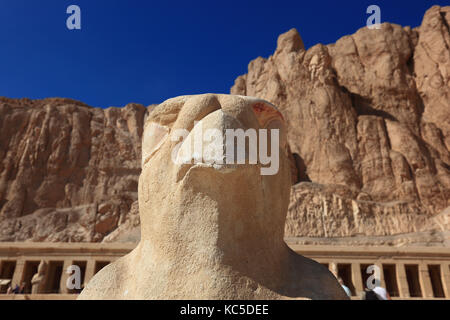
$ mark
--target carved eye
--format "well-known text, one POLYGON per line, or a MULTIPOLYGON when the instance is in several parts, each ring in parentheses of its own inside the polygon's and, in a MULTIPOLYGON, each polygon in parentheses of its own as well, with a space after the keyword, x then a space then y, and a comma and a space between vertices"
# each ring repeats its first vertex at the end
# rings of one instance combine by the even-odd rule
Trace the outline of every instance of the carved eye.
POLYGON ((169 128, 154 122, 152 122, 145 128, 142 143, 142 166, 148 162, 152 156, 162 145, 169 135, 169 128))
POLYGON ((266 127, 269 122, 274 119, 277 119, 284 123, 284 119, 282 115, 276 108, 276 107, 260 102, 256 102, 252 107, 255 114, 261 127, 266 127))

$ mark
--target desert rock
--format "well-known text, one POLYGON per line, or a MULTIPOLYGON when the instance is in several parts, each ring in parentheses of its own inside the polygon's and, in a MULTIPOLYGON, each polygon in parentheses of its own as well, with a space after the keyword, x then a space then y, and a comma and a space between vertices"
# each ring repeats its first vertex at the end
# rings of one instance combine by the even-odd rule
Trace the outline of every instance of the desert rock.
POLYGON ((122 108, 111 108, 107 109, 93 108, 76 101, 68 99, 20 100, 0 98, 0 241, 22 241, 26 240, 55 242, 100 241, 124 222, 132 205, 137 199, 137 185, 141 167, 140 162, 143 121, 147 111, 142 105, 130 104, 122 108))
POLYGON ((286 117, 289 129, 288 140, 292 150, 302 166, 298 168, 303 174, 302 181, 314 183, 294 187, 286 229, 286 237, 311 236, 335 237, 362 234, 379 236, 417 231, 450 206, 450 93, 450 7, 434 6, 427 11, 420 27, 413 29, 383 22, 380 29, 362 28, 352 35, 346 36, 327 46, 319 44, 305 50, 297 31, 293 29, 280 36, 274 54, 266 59, 260 57, 249 63, 248 74, 238 77, 230 93, 259 97, 277 105, 286 117), (336 191, 324 195, 316 185, 331 186, 336 191))

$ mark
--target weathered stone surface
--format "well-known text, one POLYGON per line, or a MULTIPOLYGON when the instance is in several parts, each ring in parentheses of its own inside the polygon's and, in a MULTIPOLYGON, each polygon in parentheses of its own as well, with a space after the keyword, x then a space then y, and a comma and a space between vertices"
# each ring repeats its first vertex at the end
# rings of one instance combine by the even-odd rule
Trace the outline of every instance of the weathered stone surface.
POLYGON ((450 30, 450 8, 434 6, 426 12, 421 26, 413 29, 383 22, 381 29, 362 28, 352 35, 343 37, 334 44, 326 46, 318 44, 305 51, 296 30, 291 30, 279 37, 277 50, 268 59, 258 58, 249 63, 248 74, 238 77, 230 93, 263 98, 280 107, 288 123, 288 142, 302 165, 303 181, 315 182, 294 187, 286 229, 286 237, 315 236, 328 237, 351 236, 361 234, 382 236, 392 234, 420 231, 424 228, 441 228, 430 220, 450 205, 450 30), (334 192, 322 192, 333 185, 334 192))
MULTIPOLYGON (((295 253, 284 242, 284 229, 291 185, 291 172, 284 122, 273 106, 261 100, 241 96, 207 94, 194 96, 184 96, 168 100, 155 108, 146 121, 143 142, 142 171, 139 181, 139 203, 141 222, 141 240, 132 252, 109 265, 96 274, 81 293, 78 299, 297 299, 301 298, 320 299, 347 299, 346 295, 334 276, 323 265, 295 253), (216 159, 227 159, 223 139, 214 140, 221 152, 215 157, 206 157, 206 145, 200 156, 190 152, 184 155, 202 162, 178 163, 172 161, 174 151, 177 158, 193 144, 189 138, 208 129, 215 129, 224 135, 227 129, 278 129, 280 133, 280 150, 279 170, 272 175, 261 175, 262 164, 230 164, 228 160, 223 163, 216 159), (182 143, 173 139, 176 129, 187 129, 190 133, 182 143)), ((274 141, 269 137, 269 144, 274 145, 274 141)))
POLYGON ((102 109, 89 107, 79 102, 68 99, 20 100, 0 98, 0 241, 100 241, 125 221, 132 204, 137 200, 137 187, 140 171, 141 139, 146 108, 136 104, 130 104, 123 108, 102 109))
POLYGON ((302 182, 292 187, 290 205, 286 226, 286 236, 290 237, 306 235, 313 237, 341 237, 361 235, 370 236, 385 236, 406 233, 411 233, 429 230, 443 231, 450 230, 449 215, 444 213, 430 217, 422 207, 420 203, 408 201, 377 202, 368 200, 362 200, 343 194, 342 190, 335 191, 334 189, 343 189, 343 186, 322 185, 306 182, 302 182), (439 221, 433 220, 438 217, 439 221))

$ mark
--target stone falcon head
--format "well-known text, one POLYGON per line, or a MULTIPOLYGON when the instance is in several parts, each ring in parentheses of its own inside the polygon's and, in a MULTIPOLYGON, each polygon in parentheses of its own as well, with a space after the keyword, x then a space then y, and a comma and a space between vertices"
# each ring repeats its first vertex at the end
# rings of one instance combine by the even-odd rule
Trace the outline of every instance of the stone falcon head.
POLYGON ((323 266, 292 251, 283 240, 285 220, 289 202, 291 181, 285 125, 281 114, 274 106, 263 100, 249 97, 215 94, 176 97, 165 101, 154 109, 146 120, 142 148, 142 171, 139 182, 139 206, 141 221, 141 241, 132 252, 107 266, 94 276, 80 295, 78 299, 293 299, 301 298, 324 299, 346 299, 346 294, 331 273, 323 266))
MULTIPOLYGON (((211 241, 218 241, 222 236, 235 242, 244 234, 250 233, 277 241, 282 241, 291 183, 285 123, 281 114, 276 107, 266 101, 250 97, 215 94, 205 94, 192 96, 183 96, 167 100, 155 108, 146 120, 142 145, 142 172, 139 183, 139 204, 141 215, 142 238, 152 238, 164 230, 160 225, 170 226, 179 231, 181 237, 186 236, 186 225, 201 225, 204 219, 216 219, 215 228, 210 230, 211 241), (202 214, 205 207, 213 207, 217 210, 214 216, 202 214)), ((206 236, 198 233, 202 239, 206 236)))

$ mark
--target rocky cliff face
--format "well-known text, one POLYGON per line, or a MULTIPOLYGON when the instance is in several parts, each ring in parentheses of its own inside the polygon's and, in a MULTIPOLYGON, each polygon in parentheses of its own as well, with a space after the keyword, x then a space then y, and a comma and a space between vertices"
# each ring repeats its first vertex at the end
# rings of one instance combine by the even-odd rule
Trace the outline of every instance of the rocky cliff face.
POLYGON ((441 8, 435 5, 426 12, 421 26, 415 29, 387 23, 382 24, 381 29, 362 28, 353 35, 343 37, 334 44, 325 46, 320 44, 306 50, 297 31, 293 29, 280 36, 275 53, 267 59, 260 57, 250 62, 247 74, 236 79, 230 93, 261 97, 280 107, 289 125, 289 142, 298 161, 301 180, 315 182, 294 187, 286 232, 288 237, 305 236, 328 237, 332 236, 379 235, 413 232, 428 228, 449 229, 449 216, 443 217, 444 225, 430 227, 430 218, 437 215, 450 205, 450 7, 441 8))
MULTIPOLYGON (((291 30, 279 37, 276 52, 269 59, 258 58, 250 62, 248 73, 237 79, 230 93, 260 97, 280 107, 289 125, 289 141, 293 154, 293 174, 297 183, 293 188, 286 227, 286 237, 299 239, 303 237, 327 238, 350 237, 359 243, 375 243, 374 238, 402 234, 420 234, 420 243, 427 243, 426 237, 442 239, 435 231, 443 232, 448 237, 450 227, 450 7, 441 8, 436 6, 426 12, 421 26, 414 29, 386 23, 378 30, 362 29, 327 46, 319 44, 306 51, 297 30, 291 30), (364 235, 368 241, 359 240, 364 235)), ((70 99, 20 100, 0 98, 0 241, 110 241, 139 238, 137 196, 137 183, 140 172, 141 136, 147 108, 132 103, 123 108, 96 109, 70 99)), ((397 240, 388 239, 378 243, 396 244, 397 240)))
POLYGON ((99 241, 113 230, 126 221, 133 202, 137 200, 137 186, 140 169, 141 139, 146 108, 136 104, 130 104, 122 108, 97 109, 69 99, 19 100, 0 98, 0 241, 99 241))

